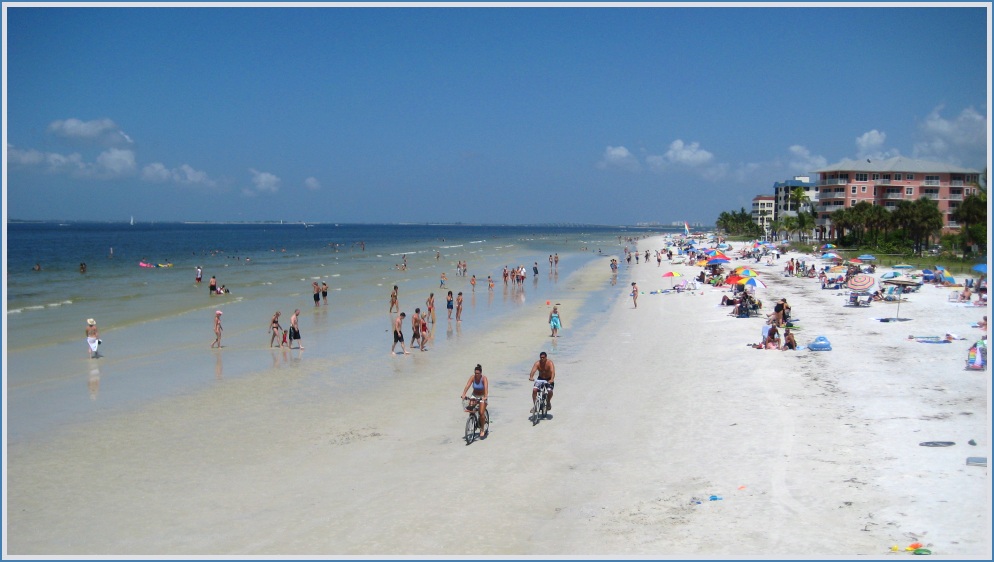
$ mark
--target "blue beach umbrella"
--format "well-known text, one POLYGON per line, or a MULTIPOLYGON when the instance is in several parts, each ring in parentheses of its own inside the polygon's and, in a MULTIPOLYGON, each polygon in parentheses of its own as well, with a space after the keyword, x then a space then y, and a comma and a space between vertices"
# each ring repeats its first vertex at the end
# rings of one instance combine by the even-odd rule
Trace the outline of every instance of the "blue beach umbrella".
POLYGON ((834 253, 826 253, 821 256, 822 259, 841 259, 840 256, 834 253))
POLYGON ((832 249, 836 248, 836 245, 829 243, 822 245, 821 249, 832 249))
POLYGON ((717 265, 729 263, 731 262, 727 259, 719 258, 715 258, 707 261, 707 265, 717 265))
POLYGON ((982 263, 974 266, 973 266, 972 270, 975 271, 979 272, 985 275, 987 274, 987 265, 986 263, 982 263))
POLYGON ((864 254, 859 256, 858 255, 858 259, 866 261, 876 260, 875 256, 868 254, 864 254))
POLYGON ((914 266, 907 264, 898 264, 893 266, 894 269, 912 269, 915 267, 914 266))
POLYGON ((895 272, 890 272, 886 273, 881 276, 881 279, 892 279, 900 276, 903 275, 899 272, 893 271, 895 272))

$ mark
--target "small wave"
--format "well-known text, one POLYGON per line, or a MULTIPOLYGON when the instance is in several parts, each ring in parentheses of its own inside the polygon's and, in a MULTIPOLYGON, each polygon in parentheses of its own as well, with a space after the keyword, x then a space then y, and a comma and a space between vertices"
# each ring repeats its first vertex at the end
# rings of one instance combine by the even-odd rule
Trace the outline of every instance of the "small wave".
POLYGON ((27 306, 22 309, 24 310, 40 310, 45 308, 45 306, 43 305, 34 305, 30 306, 27 306))
POLYGON ((389 254, 390 256, 394 256, 410 254, 416 254, 420 252, 418 251, 407 251, 405 252, 398 252, 389 254))
POLYGON ((334 274, 330 275, 330 277, 339 277, 342 275, 340 274, 334 274))
POLYGON ((8 315, 13 314, 18 314, 22 312, 22 309, 9 309, 7 312, 8 315))
POLYGON ((456 248, 463 247, 463 245, 453 245, 449 246, 441 246, 442 249, 456 248))
POLYGON ((468 242, 471 244, 477 244, 485 242, 485 240, 480 240, 478 241, 474 241, 468 242))

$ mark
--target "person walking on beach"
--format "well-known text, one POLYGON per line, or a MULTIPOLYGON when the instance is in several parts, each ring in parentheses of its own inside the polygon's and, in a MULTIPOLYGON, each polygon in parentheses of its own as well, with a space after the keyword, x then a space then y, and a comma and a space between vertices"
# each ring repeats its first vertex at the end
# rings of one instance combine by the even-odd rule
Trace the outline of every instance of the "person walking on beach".
POLYGON ((539 274, 539 268, 537 264, 537 261, 535 261, 533 265, 533 276, 537 277, 539 274))
POLYGON ((223 328, 221 324, 221 319, 222 311, 218 310, 215 313, 214 324, 214 328, 215 338, 211 345, 211 348, 217 347, 219 350, 221 347, 221 336, 223 328))
POLYGON ((453 293, 451 290, 447 292, 446 300, 446 304, 448 316, 448 319, 451 320, 454 306, 454 300, 453 293))
POLYGON ((459 292, 456 299, 456 318, 457 322, 461 322, 461 316, 463 308, 463 293, 459 292))
POLYGON ((398 316, 394 319, 393 328, 393 344, 391 348, 391 354, 395 354, 395 348, 398 343, 400 343, 403 354, 409 354, 405 347, 403 334, 402 331, 402 324, 407 314, 401 311, 398 316))
POLYGON ((202 280, 202 267, 198 265, 196 268, 195 284, 200 287, 202 280))
POLYGON ((561 327, 561 321, 558 309, 555 305, 550 313, 549 319, 549 323, 551 328, 551 337, 558 337, 558 332, 561 327))
POLYGON ((217 282, 216 277, 212 275, 209 281, 209 294, 212 296, 216 293, 217 289, 217 282))
POLYGON ((636 282, 632 282, 631 285, 632 286, 632 290, 631 295, 633 300, 634 308, 637 308, 637 302, 639 290, 637 285, 636 282))
POLYGON ((323 301, 323 305, 327 306, 328 302, 327 300, 329 287, 327 283, 326 282, 322 282, 321 287, 321 292, 323 301))
POLYGON ((312 282, 314 307, 320 306, 320 287, 317 281, 312 282))
POLYGON ((461 399, 465 400, 471 387, 472 389, 472 394, 479 402, 479 420, 481 420, 479 431, 480 431, 480 438, 483 439, 487 437, 482 421, 487 419, 486 414, 486 410, 489 390, 487 377, 482 374, 482 369, 481 365, 477 364, 474 370, 474 374, 470 376, 461 395, 461 399))
POLYGON ((101 341, 99 338, 99 332, 94 319, 92 318, 87 319, 86 335, 86 339, 88 347, 88 354, 90 359, 96 358, 100 356, 98 350, 99 345, 101 341))
POLYGON ((413 351, 415 345, 415 341, 418 341, 419 347, 423 347, 423 342, 421 338, 421 309, 416 307, 411 323, 412 330, 411 347, 413 351))
POLYGON ((559 257, 557 252, 555 255, 554 253, 554 269, 556 270, 558 269, 558 265, 559 257))
POLYGON ((471 290, 475 293, 476 279, 475 273, 471 278, 470 282, 471 286, 471 290))
POLYGON ((440 288, 445 288, 445 283, 447 279, 446 276, 445 272, 442 272, 440 278, 440 288))
POLYGON ((394 313, 394 307, 397 307, 397 310, 399 313, 398 289, 399 290, 397 285, 394 285, 390 297, 390 307, 388 311, 390 313, 394 313))
POLYGON ((428 351, 428 345, 432 338, 432 334, 428 324, 427 312, 422 312, 419 316, 421 339, 420 350, 423 351, 428 351))
POLYGON ((281 315, 281 311, 276 311, 271 321, 271 325, 270 330, 272 334, 271 339, 270 347, 273 347, 273 343, 279 341, 281 349, 283 344, 281 337, 282 331, 282 326, 280 325, 279 318, 281 315))
POLYGON ((426 316, 433 325, 436 321, 435 314, 435 307, 434 294, 432 291, 426 301, 426 316))
POLYGON ((289 348, 293 349, 292 341, 297 340, 298 344, 297 349, 304 349, 301 342, 301 335, 299 329, 299 320, 300 310, 295 308, 294 314, 291 316, 290 325, 289 348))
POLYGON ((546 384, 549 386, 548 401, 548 409, 551 410, 551 400, 553 396, 554 381, 556 376, 554 363, 547 358, 547 353, 542 351, 539 360, 534 363, 529 374, 529 381, 535 381, 532 391, 531 398, 532 407, 529 413, 535 413, 534 405, 536 396, 539 389, 546 384), (538 381, 536 381, 536 373, 538 376, 538 381))

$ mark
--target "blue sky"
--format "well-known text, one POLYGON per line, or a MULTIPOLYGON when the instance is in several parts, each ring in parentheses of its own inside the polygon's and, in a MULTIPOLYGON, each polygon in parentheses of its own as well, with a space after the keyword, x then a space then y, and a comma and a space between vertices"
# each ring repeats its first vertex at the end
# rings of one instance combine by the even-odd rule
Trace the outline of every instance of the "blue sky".
POLYGON ((435 222, 632 224, 649 221, 712 222, 722 210, 749 209, 755 194, 772 192, 772 184, 848 158, 902 155, 982 169, 988 162, 990 80, 989 11, 983 7, 811 7, 465 8, 267 8, 13 7, 6 5, 5 213, 9 219, 116 220, 277 220, 319 222, 435 222))

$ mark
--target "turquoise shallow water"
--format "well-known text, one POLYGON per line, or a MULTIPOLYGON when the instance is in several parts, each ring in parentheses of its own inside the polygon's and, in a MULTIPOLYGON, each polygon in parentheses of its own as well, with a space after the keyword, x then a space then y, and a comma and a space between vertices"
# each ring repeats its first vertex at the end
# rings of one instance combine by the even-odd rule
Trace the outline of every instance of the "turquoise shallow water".
MULTIPOLYGON (((568 290, 564 282, 582 266, 620 252, 626 236, 644 236, 646 231, 596 227, 548 227, 432 225, 324 225, 106 224, 10 223, 7 233, 5 364, 8 439, 19 439, 63 425, 140 408, 146 401, 196 392, 223 378, 244 377, 271 370, 294 369, 310 382, 301 386, 301 395, 373 387, 392 376, 389 358, 391 316, 387 312, 391 286, 399 285, 401 308, 410 315, 434 291, 437 309, 436 345, 438 353, 473 338, 486 338, 487 330, 533 304, 557 299, 568 290), (280 309, 285 328, 294 309, 299 307, 305 352, 269 349, 269 320, 280 309), (445 291, 438 288, 441 272, 447 273, 449 289, 465 292, 465 326, 445 321, 445 291), (88 360, 84 340, 85 319, 96 318, 103 342, 101 359, 88 360), (505 287, 500 274, 504 266, 525 265, 529 273, 523 288, 505 287), (224 350, 211 351, 213 311, 222 309, 224 350), (313 306, 311 281, 329 283, 329 304, 313 306), (209 296, 206 283, 212 274, 232 291, 227 295, 209 296), (468 261, 468 274, 478 276, 476 293, 471 292, 469 278, 456 275, 455 262, 468 261), (141 268, 137 262, 171 263, 173 267, 141 268), (196 266, 203 266, 203 285, 193 283, 196 266), (558 272, 551 271, 547 257, 559 254, 558 272), (495 292, 486 291, 487 274, 495 278, 495 292), (532 265, 537 261, 541 274, 532 276, 532 265), (406 255, 408 270, 396 269, 406 255), (79 263, 87 263, 87 273, 79 273, 79 263)), ((603 283, 605 294, 611 287, 605 264, 603 283)), ((603 301, 586 304, 594 310, 605 306, 603 301)))

